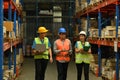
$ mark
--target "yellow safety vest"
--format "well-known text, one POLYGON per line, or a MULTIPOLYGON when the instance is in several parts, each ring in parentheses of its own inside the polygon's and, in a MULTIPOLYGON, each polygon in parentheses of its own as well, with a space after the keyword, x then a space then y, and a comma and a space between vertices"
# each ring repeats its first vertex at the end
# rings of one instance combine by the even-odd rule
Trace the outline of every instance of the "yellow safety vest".
MULTIPOLYGON (((75 53, 75 62, 78 63, 82 63, 83 62, 89 64, 90 62, 90 54, 89 53, 87 54, 88 53, 84 54, 80 53, 75 53)), ((83 48, 83 46, 81 42, 82 41, 77 41, 78 49, 79 49, 83 48)), ((85 46, 90 46, 89 42, 85 42, 85 46)))
MULTIPOLYGON (((48 54, 49 54, 48 50, 46 50, 46 51, 38 55, 34 55, 34 59, 49 59, 48 54)), ((35 39, 35 43, 38 44, 45 44, 46 45, 46 49, 49 49, 48 48, 48 42, 49 44, 48 39, 46 36, 44 39, 44 43, 41 42, 39 37, 38 37, 36 38, 35 39)))

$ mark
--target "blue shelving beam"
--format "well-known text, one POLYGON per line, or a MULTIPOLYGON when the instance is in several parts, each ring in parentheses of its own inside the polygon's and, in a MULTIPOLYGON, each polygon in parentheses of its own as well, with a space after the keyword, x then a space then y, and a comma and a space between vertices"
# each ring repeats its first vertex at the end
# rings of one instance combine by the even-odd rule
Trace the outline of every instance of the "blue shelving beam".
MULTIPOLYGON (((119 20, 119 6, 117 2, 116 5, 116 38, 118 38, 118 32, 119 20)), ((119 53, 117 52, 115 52, 116 56, 116 80, 119 80, 119 53)))
MULTIPOLYGON (((9 1, 8 13, 8 20, 11 21, 12 21, 12 6, 10 2, 9 1)), ((10 53, 9 51, 8 62, 9 60, 8 65, 9 69, 11 69, 12 61, 11 51, 10 53)))
MULTIPOLYGON (((98 76, 101 76, 101 53, 100 44, 98 44, 98 72, 99 70, 98 76)), ((98 14, 98 35, 100 39, 101 36, 101 13, 99 9, 98 14)))
POLYGON ((20 35, 20 17, 18 15, 18 35, 20 35))
MULTIPOLYGON (((14 75, 16 72, 16 45, 14 48, 14 75)), ((14 10, 14 27, 15 37, 16 35, 16 10, 14 10)))
POLYGON ((10 2, 9 1, 8 13, 8 20, 11 21, 12 21, 12 6, 10 2))
POLYGON ((87 15, 87 38, 89 35, 89 30, 88 32, 90 25, 90 17, 88 13, 87 15))
POLYGON ((3 0, 0 0, 0 80, 3 80, 3 67, 2 69, 3 63, 3 0))

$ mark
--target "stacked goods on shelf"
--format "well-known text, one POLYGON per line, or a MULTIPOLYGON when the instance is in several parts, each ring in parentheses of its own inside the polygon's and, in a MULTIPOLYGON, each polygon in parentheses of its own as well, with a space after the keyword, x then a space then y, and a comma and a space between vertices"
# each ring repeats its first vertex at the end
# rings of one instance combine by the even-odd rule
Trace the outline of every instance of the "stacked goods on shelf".
POLYGON ((18 9, 22 11, 22 6, 20 2, 20 0, 16 0, 16 5, 18 9))
MULTIPOLYGON (((106 26, 106 28, 103 28, 102 31, 102 38, 115 38, 116 36, 116 27, 114 26, 106 26)), ((120 25, 118 28, 118 37, 120 37, 120 25)))
MULTIPOLYGON (((102 77, 106 78, 110 80, 114 80, 115 76, 115 71, 116 63, 115 58, 110 58, 112 59, 106 59, 105 64, 106 65, 102 66, 102 77)), ((120 65, 119 66, 120 68, 120 65)))
MULTIPOLYGON (((103 28, 101 31, 101 38, 115 38, 116 36, 116 27, 114 26, 106 26, 106 28, 103 28)), ((89 31, 89 35, 90 33, 89 37, 98 37, 98 29, 94 28, 90 28, 89 31)), ((120 25, 118 28, 118 37, 120 37, 120 25)))
POLYGON ((13 27, 14 23, 11 21, 4 21, 3 23, 3 27, 4 25, 6 27, 6 31, 11 31, 9 32, 13 31, 13 27))
POLYGON ((89 37, 98 37, 98 29, 94 28, 90 28, 89 31, 89 37))
POLYGON ((81 0, 81 2, 78 0, 76 0, 76 7, 75 5, 76 9, 76 13, 80 11, 84 12, 86 10, 91 9, 91 7, 99 5, 99 3, 101 3, 105 0, 90 0, 90 1, 89 5, 86 0, 81 0))
POLYGON ((103 1, 104 0, 90 0, 90 6, 92 3, 92 5, 96 4, 97 5, 96 3, 99 3, 103 1))
POLYGON ((4 66, 3 64, 4 72, 4 76, 3 74, 4 78, 3 80, 11 80, 18 76, 20 73, 22 69, 21 67, 24 59, 23 57, 22 48, 19 48, 19 52, 16 56, 16 74, 14 74, 14 68, 15 70, 14 66, 13 62, 14 64, 14 56, 13 54, 11 60, 12 58, 12 63, 11 61, 12 64, 10 69, 9 70, 8 63, 9 63, 8 60, 8 52, 5 56, 4 54, 4 66))
POLYGON ((13 30, 14 23, 11 21, 4 21, 3 24, 4 28, 5 26, 6 32, 4 35, 4 42, 11 40, 10 39, 15 37, 13 30))
POLYGON ((87 19, 83 18, 81 20, 81 29, 85 31, 87 30, 87 19))
POLYGON ((14 66, 12 65, 11 67, 13 68, 9 69, 8 70, 8 65, 4 65, 3 67, 4 69, 3 76, 3 80, 10 80, 14 79, 15 75, 14 74, 14 66))
POLYGON ((75 4, 76 10, 77 13, 79 11, 87 8, 87 2, 85 0, 79 1, 81 0, 76 0, 76 6, 75 4))
POLYGON ((75 5, 76 11, 75 12, 81 11, 80 10, 79 0, 76 0, 75 2, 76 4, 75 5))
POLYGON ((3 38, 6 38, 7 34, 6 36, 6 28, 7 27, 3 26, 3 36, 4 34, 3 38))
POLYGON ((4 42, 11 40, 14 40, 12 41, 17 40, 15 39, 20 37, 18 26, 18 21, 16 21, 16 36, 14 31, 14 29, 13 31, 14 23, 13 21, 4 21, 3 25, 4 37, 4 42))
MULTIPOLYGON (((115 73, 115 69, 116 63, 115 58, 105 59, 107 58, 102 58, 101 64, 102 66, 102 77, 104 77, 110 80, 114 80, 114 79, 115 75, 114 77, 115 73)), ((92 60, 90 65, 90 69, 97 77, 98 75, 98 54, 92 54, 92 59, 90 60, 92 60)), ((120 68, 120 65, 119 66, 120 68)))
POLYGON ((91 57, 90 69, 97 77, 98 75, 98 63, 97 65, 98 61, 98 55, 96 54, 92 54, 91 57))

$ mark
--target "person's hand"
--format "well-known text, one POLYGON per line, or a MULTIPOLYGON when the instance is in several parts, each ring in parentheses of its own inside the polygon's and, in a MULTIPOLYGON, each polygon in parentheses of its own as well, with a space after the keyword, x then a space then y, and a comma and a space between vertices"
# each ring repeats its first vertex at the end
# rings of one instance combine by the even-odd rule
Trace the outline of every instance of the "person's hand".
POLYGON ((79 51, 80 53, 84 53, 84 49, 82 47, 79 51))
POLYGON ((43 53, 45 51, 41 50, 38 50, 38 53, 43 53))
POLYGON ((61 50, 61 52, 68 52, 70 50, 66 50, 65 49, 61 50))
POLYGON ((53 59, 54 58, 50 57, 50 63, 53 63, 53 59))
POLYGON ((36 50, 32 50, 33 55, 34 55, 38 52, 36 50))

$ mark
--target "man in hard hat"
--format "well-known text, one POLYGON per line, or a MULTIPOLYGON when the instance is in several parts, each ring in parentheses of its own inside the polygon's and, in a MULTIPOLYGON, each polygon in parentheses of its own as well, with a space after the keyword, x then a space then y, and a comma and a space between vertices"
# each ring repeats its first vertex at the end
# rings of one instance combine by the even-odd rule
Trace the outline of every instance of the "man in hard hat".
POLYGON ((60 28, 58 33, 59 37, 59 39, 57 39, 54 43, 54 52, 56 55, 56 60, 58 75, 58 80, 66 80, 67 76, 67 74, 68 64, 70 60, 70 56, 72 52, 71 40, 70 42, 70 40, 66 38, 66 32, 65 28, 61 27, 63 28, 60 28))
POLYGON ((85 31, 81 31, 79 34, 79 41, 76 42, 75 47, 75 61, 77 69, 77 80, 83 80, 81 78, 82 72, 83 66, 84 68, 84 72, 85 80, 89 80, 89 69, 90 59, 91 47, 89 43, 89 42, 86 41, 86 32, 85 31))
POLYGON ((34 39, 32 47, 33 51, 32 51, 34 55, 35 63, 35 80, 44 80, 46 68, 47 68, 48 61, 49 59, 52 64, 53 61, 52 56, 51 45, 49 40, 46 36, 45 38, 46 34, 47 31, 48 33, 48 30, 44 27, 39 27, 38 30, 39 36, 34 39), (50 55, 50 59, 49 57, 50 55))

